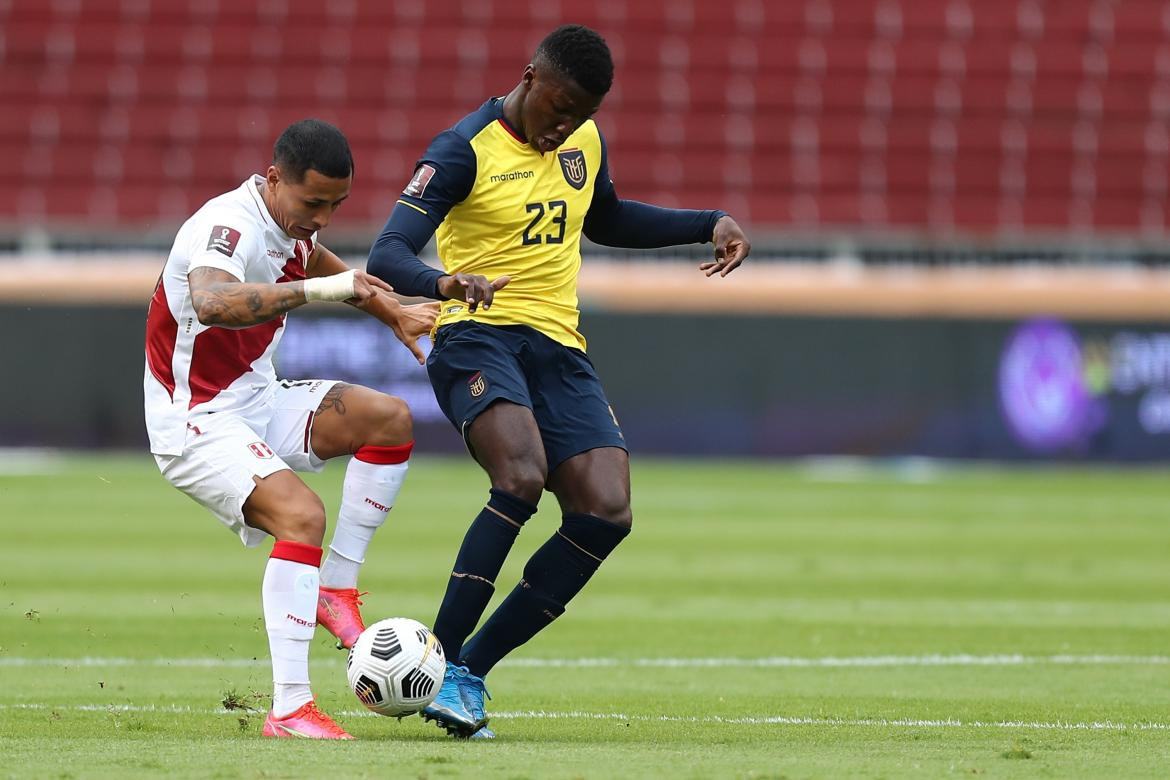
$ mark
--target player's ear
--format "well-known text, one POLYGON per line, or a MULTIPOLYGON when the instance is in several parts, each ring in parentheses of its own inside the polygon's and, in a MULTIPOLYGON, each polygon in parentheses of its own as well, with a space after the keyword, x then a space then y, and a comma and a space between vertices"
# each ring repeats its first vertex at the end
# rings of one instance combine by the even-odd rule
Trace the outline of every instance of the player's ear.
POLYGON ((535 66, 530 63, 526 67, 522 77, 522 82, 527 88, 531 88, 531 86, 535 77, 535 66))
POLYGON ((269 186, 274 188, 280 180, 280 170, 275 164, 271 164, 268 168, 265 177, 269 186))

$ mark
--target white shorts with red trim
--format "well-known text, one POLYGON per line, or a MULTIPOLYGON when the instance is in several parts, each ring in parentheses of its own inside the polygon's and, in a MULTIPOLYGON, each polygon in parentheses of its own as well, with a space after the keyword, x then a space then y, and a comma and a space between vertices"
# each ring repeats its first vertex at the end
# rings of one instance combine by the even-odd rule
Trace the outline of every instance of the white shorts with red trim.
POLYGON ((282 381, 266 406, 241 414, 217 412, 194 415, 189 419, 183 453, 177 456, 155 454, 156 462, 164 477, 175 487, 208 509, 249 547, 259 545, 268 534, 245 523, 243 507, 255 486, 254 476, 261 479, 281 470, 319 472, 326 463, 311 450, 310 441, 315 414, 324 396, 338 382, 331 380, 282 381))

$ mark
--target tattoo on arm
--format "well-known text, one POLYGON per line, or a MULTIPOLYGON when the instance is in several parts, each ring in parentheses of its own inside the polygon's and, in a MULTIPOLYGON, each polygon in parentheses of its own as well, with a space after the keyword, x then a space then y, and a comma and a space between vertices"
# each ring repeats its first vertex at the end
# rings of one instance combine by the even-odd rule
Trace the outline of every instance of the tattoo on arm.
POLYGON ((202 324, 229 327, 247 327, 268 321, 304 303, 303 283, 299 282, 270 284, 240 282, 225 271, 208 267, 199 267, 190 271, 188 277, 193 306, 202 324))

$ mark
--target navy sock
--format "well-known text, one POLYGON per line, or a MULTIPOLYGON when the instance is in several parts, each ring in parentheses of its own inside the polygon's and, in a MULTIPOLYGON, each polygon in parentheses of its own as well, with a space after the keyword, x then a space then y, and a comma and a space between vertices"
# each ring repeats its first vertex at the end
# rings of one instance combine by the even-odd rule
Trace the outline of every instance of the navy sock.
POLYGON ((630 529, 591 515, 569 513, 564 515, 561 527, 531 558, 525 566, 523 578, 463 649, 461 661, 472 673, 482 677, 501 659, 514 649, 524 644, 564 612, 566 604, 579 592, 605 559, 629 533, 630 529))
POLYGON ((434 625, 434 632, 442 644, 448 660, 455 662, 460 656, 463 643, 479 621, 494 591, 494 582, 522 526, 538 508, 513 494, 493 488, 487 505, 474 520, 460 547, 450 579, 434 625))

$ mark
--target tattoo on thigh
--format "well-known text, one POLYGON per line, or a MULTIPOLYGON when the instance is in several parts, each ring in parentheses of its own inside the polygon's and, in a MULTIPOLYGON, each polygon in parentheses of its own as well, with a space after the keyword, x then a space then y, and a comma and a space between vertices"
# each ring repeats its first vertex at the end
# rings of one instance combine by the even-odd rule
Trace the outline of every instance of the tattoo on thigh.
POLYGON ((325 395, 318 408, 318 412, 324 412, 332 409, 339 415, 345 415, 347 410, 343 399, 343 395, 346 390, 350 389, 351 385, 339 382, 332 387, 325 395))

